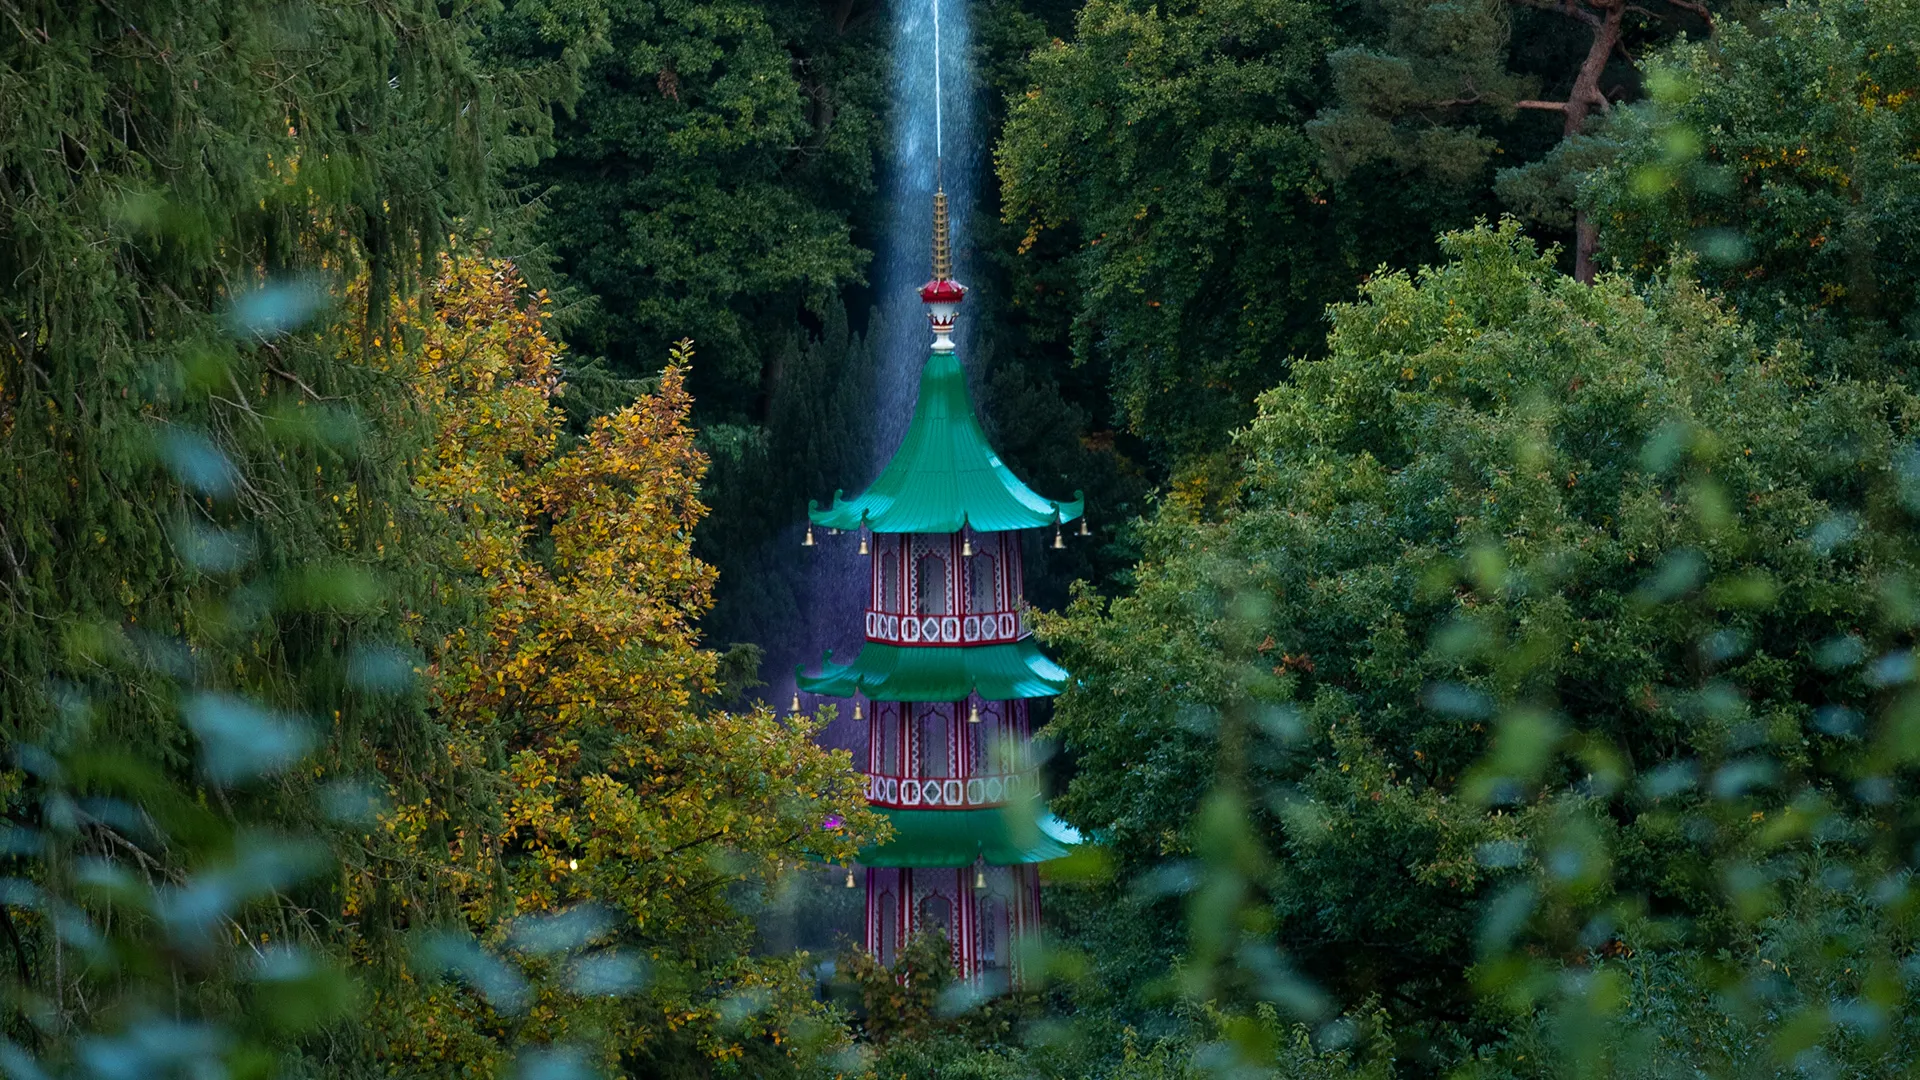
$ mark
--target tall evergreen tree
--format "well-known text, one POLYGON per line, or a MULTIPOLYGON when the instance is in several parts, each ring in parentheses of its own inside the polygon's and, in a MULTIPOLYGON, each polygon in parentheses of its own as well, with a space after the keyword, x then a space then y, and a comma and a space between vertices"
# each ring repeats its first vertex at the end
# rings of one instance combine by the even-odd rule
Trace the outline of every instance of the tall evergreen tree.
POLYGON ((1499 188, 1508 205, 1547 226, 1572 232, 1573 276, 1587 282, 1594 274, 1595 231, 1571 198, 1575 175, 1598 160, 1588 121, 1640 92, 1636 55, 1681 32, 1710 33, 1714 23, 1707 6, 1694 0, 1668 0, 1650 9, 1619 0, 1437 2, 1433 0, 1387 0, 1364 8, 1370 24, 1355 43, 1328 54, 1336 100, 1312 124, 1330 170, 1337 175, 1373 161, 1390 163, 1406 177, 1452 185, 1485 184, 1488 165, 1500 158, 1499 188), (1524 114, 1539 112, 1558 116, 1558 136, 1524 114))

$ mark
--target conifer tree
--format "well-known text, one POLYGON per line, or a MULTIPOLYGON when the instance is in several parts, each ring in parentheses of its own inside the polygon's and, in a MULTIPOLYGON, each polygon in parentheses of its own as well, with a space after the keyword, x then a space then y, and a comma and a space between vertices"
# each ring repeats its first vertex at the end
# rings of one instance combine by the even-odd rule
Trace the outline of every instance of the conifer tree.
POLYGON ((1330 173, 1338 176, 1370 162, 1388 162, 1406 174, 1457 186, 1479 183, 1497 154, 1505 159, 1498 184, 1508 204, 1549 226, 1572 230, 1575 278, 1591 281, 1596 234, 1572 198, 1574 175, 1600 161, 1605 151, 1591 144, 1589 120, 1639 92, 1636 55, 1678 32, 1710 33, 1714 20, 1706 5, 1692 0, 1667 0, 1649 9, 1620 0, 1478 0, 1470 3, 1386 0, 1369 10, 1379 29, 1328 55, 1336 100, 1312 124, 1330 173), (1558 114, 1560 136, 1548 139, 1516 112, 1558 114))

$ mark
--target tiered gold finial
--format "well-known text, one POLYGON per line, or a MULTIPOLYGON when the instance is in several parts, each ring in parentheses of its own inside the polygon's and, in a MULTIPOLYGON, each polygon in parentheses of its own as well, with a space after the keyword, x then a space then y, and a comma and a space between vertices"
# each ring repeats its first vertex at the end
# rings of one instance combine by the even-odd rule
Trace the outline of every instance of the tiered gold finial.
POLYGON ((948 206, 943 187, 934 192, 933 279, 919 290, 920 297, 928 306, 929 324, 936 337, 931 350, 935 353, 950 353, 955 349, 951 336, 955 322, 955 314, 966 293, 965 287, 952 280, 953 267, 948 206))
POLYGON ((934 281, 946 281, 952 278, 952 265, 947 198, 942 187, 934 196, 932 266, 934 281))

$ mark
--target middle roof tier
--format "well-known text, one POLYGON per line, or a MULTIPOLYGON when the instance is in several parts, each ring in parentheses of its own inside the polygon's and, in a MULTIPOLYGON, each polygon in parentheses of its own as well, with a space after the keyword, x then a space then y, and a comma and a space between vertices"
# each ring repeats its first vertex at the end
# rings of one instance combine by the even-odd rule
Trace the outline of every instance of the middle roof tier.
POLYGON ((1043 654, 1030 636, 1012 643, 966 646, 901 646, 867 641, 851 664, 833 665, 830 649, 823 658, 821 674, 805 675, 803 664, 795 669, 800 691, 832 697, 851 697, 856 691, 875 701, 934 702, 958 701, 976 693, 982 700, 995 701, 1055 696, 1064 689, 1070 674, 1043 654))

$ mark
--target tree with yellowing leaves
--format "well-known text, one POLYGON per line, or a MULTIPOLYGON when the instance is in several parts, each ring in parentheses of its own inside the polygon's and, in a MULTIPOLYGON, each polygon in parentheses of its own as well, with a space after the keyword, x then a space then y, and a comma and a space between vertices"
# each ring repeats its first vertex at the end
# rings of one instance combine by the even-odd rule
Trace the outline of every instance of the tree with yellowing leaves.
MULTIPOLYGON (((446 258, 433 289, 401 312, 388 355, 429 418, 434 440, 417 473, 416 491, 446 527, 446 574, 473 609, 472 619, 428 646, 433 705, 444 727, 448 759, 480 786, 484 820, 467 820, 428 797, 396 801, 382 821, 415 860, 404 872, 427 875, 491 953, 446 961, 480 992, 422 982, 395 1016, 395 1053, 418 1063, 502 1056, 513 1042, 582 1045, 609 1068, 646 1071, 672 1060, 765 1073, 793 1060, 793 1049, 842 1037, 807 992, 797 960, 749 956, 748 927, 728 903, 728 891, 762 883, 810 857, 844 861, 876 827, 847 754, 818 748, 813 721, 782 722, 766 709, 731 714, 702 707, 715 687, 716 655, 700 647, 694 623, 708 607, 715 573, 690 551, 705 463, 688 424, 687 342, 676 348, 653 391, 569 441, 558 406, 561 346, 545 332, 545 295, 530 294, 511 263, 468 255, 446 258)), ((349 889, 371 895, 380 872, 364 868, 349 889)))

